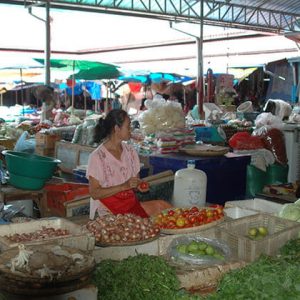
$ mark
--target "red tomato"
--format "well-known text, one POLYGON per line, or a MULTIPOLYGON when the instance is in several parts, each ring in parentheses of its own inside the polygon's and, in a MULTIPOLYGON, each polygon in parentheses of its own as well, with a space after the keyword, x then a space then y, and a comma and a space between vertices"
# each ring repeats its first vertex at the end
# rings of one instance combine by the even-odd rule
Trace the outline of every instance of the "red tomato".
POLYGON ((189 227, 190 227, 191 224, 188 218, 185 218, 185 225, 189 227))
POLYGON ((194 213, 198 213, 199 211, 198 207, 197 207, 193 206, 195 207, 190 208, 190 212, 194 213))
POLYGON ((167 217, 169 221, 175 221, 176 223, 176 217, 174 216, 169 216, 167 217))
POLYGON ((148 182, 143 181, 141 182, 140 182, 137 188, 140 192, 145 192, 149 191, 149 186, 148 182))
POLYGON ((188 217, 189 213, 188 211, 184 211, 182 214, 182 215, 184 218, 188 217))
POLYGON ((189 219, 190 223, 193 224, 197 221, 197 217, 195 216, 190 216, 189 219))
POLYGON ((173 216, 175 213, 175 211, 173 210, 169 210, 168 213, 169 216, 173 216))
POLYGON ((215 210, 219 213, 217 214, 223 214, 223 206, 222 208, 220 207, 215 210))
POLYGON ((170 229, 174 229, 176 226, 176 225, 175 221, 170 220, 170 222, 169 220, 166 227, 170 229))
POLYGON ((206 223, 210 223, 214 221, 214 218, 213 217, 209 217, 206 219, 206 223))
POLYGON ((199 215, 198 218, 197 218, 199 223, 202 224, 204 221, 204 216, 203 215, 199 215))

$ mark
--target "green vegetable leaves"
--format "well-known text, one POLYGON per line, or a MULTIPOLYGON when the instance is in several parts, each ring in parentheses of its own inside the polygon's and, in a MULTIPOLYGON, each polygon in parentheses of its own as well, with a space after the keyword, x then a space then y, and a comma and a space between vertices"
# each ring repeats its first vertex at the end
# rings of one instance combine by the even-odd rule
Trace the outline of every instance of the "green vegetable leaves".
POLYGON ((267 299, 274 300, 289 300, 300 299, 300 239, 290 241, 284 246, 280 250, 281 255, 275 258, 273 258, 266 256, 262 256, 256 261, 241 269, 232 271, 226 274, 221 281, 217 293, 210 295, 204 299, 209 300, 215 300, 219 299, 226 300, 236 299, 259 300, 267 299))
POLYGON ((300 205, 298 204, 299 205, 292 203, 288 203, 290 204, 284 204, 282 208, 279 213, 279 217, 281 217, 289 220, 296 221, 300 222, 300 205))
POLYGON ((102 300, 142 300, 152 300, 157 299, 172 300, 176 299, 176 294, 179 287, 179 281, 176 276, 174 269, 167 264, 165 260, 161 257, 139 254, 137 255, 118 262, 110 260, 104 260, 98 264, 95 272, 94 279, 95 283, 99 290, 99 294, 98 298, 102 300))

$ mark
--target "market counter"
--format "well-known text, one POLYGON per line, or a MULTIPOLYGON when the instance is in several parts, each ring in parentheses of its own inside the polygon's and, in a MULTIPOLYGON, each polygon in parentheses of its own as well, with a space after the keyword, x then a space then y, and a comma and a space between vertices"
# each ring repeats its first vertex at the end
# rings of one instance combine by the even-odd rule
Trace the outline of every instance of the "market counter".
POLYGON ((204 157, 185 155, 179 153, 177 154, 157 154, 149 156, 149 162, 153 170, 153 175, 167 170, 171 170, 175 173, 176 171, 187 167, 187 160, 195 160, 195 167, 205 172, 207 176, 207 193, 206 202, 213 203, 223 204, 227 201, 236 200, 245 198, 246 188, 246 183, 247 165, 250 164, 251 156, 245 156, 229 153, 223 156, 213 157, 204 157))

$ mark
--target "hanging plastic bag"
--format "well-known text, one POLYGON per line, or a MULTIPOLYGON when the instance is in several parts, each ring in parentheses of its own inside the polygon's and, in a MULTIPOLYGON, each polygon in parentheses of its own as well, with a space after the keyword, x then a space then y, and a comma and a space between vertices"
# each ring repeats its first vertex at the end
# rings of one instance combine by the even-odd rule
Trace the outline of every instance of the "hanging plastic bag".
POLYGON ((28 132, 26 131, 24 131, 17 141, 15 147, 14 146, 14 151, 30 153, 34 153, 36 144, 35 138, 31 138, 28 132))
POLYGON ((282 165, 286 165, 288 161, 286 151, 284 135, 283 135, 282 131, 276 128, 271 128, 273 129, 265 130, 260 136, 264 143, 264 147, 272 152, 275 158, 276 162, 277 162, 282 165))
POLYGON ((264 112, 257 116, 256 121, 255 119, 256 133, 257 131, 259 136, 259 132, 260 128, 263 128, 262 130, 268 129, 275 128, 282 129, 284 124, 283 123, 280 117, 276 116, 269 112, 264 112))

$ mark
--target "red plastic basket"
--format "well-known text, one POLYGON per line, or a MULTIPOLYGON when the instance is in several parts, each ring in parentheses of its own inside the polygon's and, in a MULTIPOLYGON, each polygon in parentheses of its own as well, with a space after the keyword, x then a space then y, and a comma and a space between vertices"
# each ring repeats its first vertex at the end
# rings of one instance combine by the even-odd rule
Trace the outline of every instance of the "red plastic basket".
POLYGON ((68 201, 72 201, 77 199, 81 199, 89 196, 89 186, 86 184, 66 183, 61 184, 49 184, 45 185, 44 189, 46 190, 47 200, 47 206, 49 210, 56 211, 60 215, 65 215, 65 207, 64 203, 68 201))

